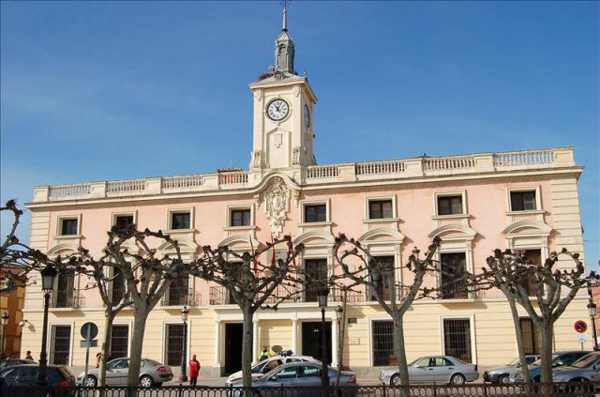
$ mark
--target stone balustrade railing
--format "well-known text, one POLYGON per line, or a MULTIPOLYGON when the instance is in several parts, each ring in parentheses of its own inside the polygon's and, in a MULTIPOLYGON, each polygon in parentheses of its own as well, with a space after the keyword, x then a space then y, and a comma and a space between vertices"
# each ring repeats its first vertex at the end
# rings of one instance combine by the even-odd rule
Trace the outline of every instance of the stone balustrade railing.
MULTIPOLYGON (((377 161, 308 166, 301 172, 298 182, 306 185, 371 180, 455 175, 567 167, 576 166, 572 147, 533 150, 439 157, 421 157, 399 160, 377 161)), ((78 184, 55 185, 35 187, 33 202, 75 200, 146 195, 156 195, 252 188, 261 182, 260 178, 250 177, 247 171, 231 171, 183 176, 159 177, 114 181, 89 182, 78 184)))

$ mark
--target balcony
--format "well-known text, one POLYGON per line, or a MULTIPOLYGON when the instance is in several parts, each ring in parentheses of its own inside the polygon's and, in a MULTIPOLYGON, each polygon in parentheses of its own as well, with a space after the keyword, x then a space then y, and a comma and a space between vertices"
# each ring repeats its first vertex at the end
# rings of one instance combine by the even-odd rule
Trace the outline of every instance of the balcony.
POLYGON ((62 308, 67 309, 76 309, 80 308, 84 306, 84 297, 78 291, 71 289, 67 289, 65 290, 57 290, 52 293, 50 301, 50 308, 54 308, 58 309, 62 308))
MULTIPOLYGON (((569 147, 546 149, 436 157, 426 156, 405 159, 316 165, 303 168, 299 183, 306 185, 360 181, 444 176, 513 171, 534 170, 575 166, 573 149, 569 147)), ((263 181, 259 178, 251 178, 248 172, 240 169, 224 169, 213 173, 110 181, 105 181, 35 187, 34 192, 33 203, 89 199, 95 199, 208 192, 254 188, 263 181)))
POLYGON ((166 307, 189 306, 198 306, 200 302, 200 294, 196 292, 194 288, 169 288, 161 300, 161 306, 166 307))
MULTIPOLYGON (((313 303, 317 306, 317 301, 313 299, 310 293, 307 298, 304 292, 299 290, 297 294, 290 294, 290 289, 278 286, 271 297, 269 297, 264 304, 271 305, 278 303, 282 304, 299 303, 313 303)), ((223 305, 236 304, 231 295, 223 286, 212 286, 209 290, 209 305, 223 305)), ((347 291, 347 303, 359 303, 365 301, 365 293, 356 291, 347 291)), ((328 301, 334 303, 342 303, 344 294, 343 291, 337 288, 330 288, 330 292, 328 296, 328 301)))

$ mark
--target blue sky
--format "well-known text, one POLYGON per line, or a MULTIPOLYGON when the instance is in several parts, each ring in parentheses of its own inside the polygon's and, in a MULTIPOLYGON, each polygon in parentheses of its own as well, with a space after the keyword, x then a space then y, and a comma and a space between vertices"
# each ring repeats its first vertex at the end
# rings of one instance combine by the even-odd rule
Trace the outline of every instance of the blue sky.
MULTIPOLYGON (((599 5, 593 2, 291 2, 289 27, 296 42, 296 69, 307 72, 320 101, 314 118, 317 134, 317 158, 320 163, 395 158, 426 154, 436 155, 574 145, 578 164, 585 166, 580 191, 588 263, 596 263, 600 257, 599 190, 599 5)), ((280 2, 1 2, 1 7, 0 69, 1 85, 1 200, 15 197, 22 203, 30 200, 33 185, 207 172, 226 166, 247 167, 251 148, 251 97, 246 86, 272 63, 273 42, 280 28, 280 2)), ((23 225, 22 236, 26 237, 29 225, 23 225)))

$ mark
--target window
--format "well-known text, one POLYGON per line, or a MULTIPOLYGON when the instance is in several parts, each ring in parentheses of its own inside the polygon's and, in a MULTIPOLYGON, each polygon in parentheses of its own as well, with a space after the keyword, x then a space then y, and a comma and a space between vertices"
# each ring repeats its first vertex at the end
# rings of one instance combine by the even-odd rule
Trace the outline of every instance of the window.
POLYGON ((247 226, 251 225, 251 209, 232 209, 230 212, 230 226, 234 227, 247 226))
POLYGON ((167 340, 166 353, 167 360, 166 364, 170 366, 177 366, 181 365, 182 356, 184 343, 184 324, 167 324, 166 342, 167 340))
POLYGON ((125 294, 125 282, 124 277, 120 269, 116 267, 113 267, 112 285, 111 296, 111 301, 114 307, 121 302, 125 294))
POLYGON ((326 204, 308 204, 304 206, 304 222, 306 223, 327 222, 327 208, 326 204))
POLYGON ((110 369, 124 369, 128 368, 128 360, 127 358, 123 358, 121 359, 116 359, 107 364, 107 368, 110 369))
POLYGON ((468 292, 466 288, 465 272, 466 268, 466 257, 465 253, 443 253, 440 255, 441 267, 441 289, 442 299, 463 299, 468 298, 468 292))
POLYGON ((188 285, 188 276, 184 275, 174 279, 168 288, 165 305, 170 306, 187 305, 188 285))
POLYGON ((431 359, 431 366, 438 367, 442 367, 451 366, 453 365, 450 361, 443 357, 434 357, 432 358, 431 359))
POLYGON ((183 230, 191 228, 191 214, 188 210, 184 212, 171 212, 171 230, 183 230))
POLYGON ((438 215, 442 216, 445 215, 452 215, 463 214, 463 204, 462 195, 447 195, 442 196, 437 196, 437 205, 438 215))
POLYGON ((369 291, 369 301, 377 301, 377 291, 383 298, 383 300, 387 301, 391 299, 391 292, 394 287, 394 256, 382 256, 373 258, 378 262, 377 266, 372 269, 377 271, 374 271, 370 275, 375 288, 369 291))
POLYGON ((116 215, 114 219, 114 224, 117 228, 122 229, 126 228, 133 224, 134 222, 134 216, 130 214, 125 214, 123 215, 116 215))
POLYGON ((531 190, 529 191, 511 191, 510 194, 511 207, 511 211, 521 211, 536 210, 537 207, 536 202, 536 190, 531 190))
POLYGON ((319 377, 321 372, 319 367, 314 366, 310 366, 306 365, 308 366, 302 366, 298 367, 299 371, 298 372, 298 376, 301 377, 319 377))
POLYGON ((306 259, 304 262, 306 282, 305 301, 308 302, 317 302, 320 290, 327 287, 327 259, 306 259))
POLYGON ((540 344, 541 338, 539 333, 536 329, 533 322, 530 318, 520 318, 519 320, 520 324, 523 346, 525 354, 540 354, 540 344))
POLYGON ((472 362, 470 319, 444 319, 443 322, 444 336, 445 354, 459 359, 468 363, 472 362))
POLYGON ((57 286, 56 291, 53 292, 54 300, 54 307, 59 308, 65 308, 72 307, 74 303, 74 274, 71 272, 60 272, 57 276, 57 286))
POLYGON ((369 206, 369 219, 388 219, 393 218, 393 203, 391 199, 386 199, 384 200, 369 200, 368 204, 369 206))
MULTIPOLYGON (((523 276, 521 280, 520 279, 520 284, 526 289, 529 296, 536 296, 537 292, 537 284, 533 275, 529 273, 527 276, 523 276)), ((537 249, 531 249, 523 252, 528 264, 539 266, 542 264, 541 255, 541 250, 537 249)))
POLYGON ((70 346, 71 344, 70 338, 71 334, 71 327, 68 325, 56 325, 52 327, 52 344, 51 349, 50 362, 55 365, 69 365, 70 346))
POLYGON ((287 379, 296 378, 297 367, 293 366, 295 367, 291 367, 285 368, 280 371, 276 374, 277 376, 277 380, 282 379, 287 379))
POLYGON ((65 236, 78 235, 78 218, 63 218, 61 219, 60 220, 60 234, 61 236, 65 236))
POLYGON ((113 325, 112 329, 110 345, 110 353, 108 359, 110 360, 115 358, 126 357, 128 356, 128 351, 129 327, 126 325, 113 325))
POLYGON ((373 366, 388 366, 394 364, 393 359, 394 354, 393 347, 393 321, 374 321, 372 324, 372 332, 373 366))

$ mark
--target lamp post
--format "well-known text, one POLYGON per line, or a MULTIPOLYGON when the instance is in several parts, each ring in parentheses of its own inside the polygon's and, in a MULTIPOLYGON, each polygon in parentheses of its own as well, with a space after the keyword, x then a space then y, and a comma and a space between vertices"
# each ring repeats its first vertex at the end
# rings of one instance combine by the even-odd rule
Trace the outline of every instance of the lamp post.
POLYGON ((183 336, 182 350, 181 373, 180 382, 187 382, 186 366, 187 334, 187 322, 189 311, 188 306, 184 306, 181 311, 181 316, 183 323, 184 327, 183 336))
POLYGON ((327 307, 327 303, 329 290, 327 287, 324 287, 319 290, 318 299, 319 307, 321 310, 321 362, 322 360, 321 378, 322 394, 324 397, 328 396, 328 391, 329 381, 327 361, 327 351, 325 329, 325 311, 327 307))
POLYGON ((588 291, 589 301, 587 305, 587 308, 590 316, 591 322, 593 341, 593 346, 595 351, 599 350, 598 349, 598 345, 596 327, 595 319, 597 312, 597 307, 593 300, 593 295, 591 286, 588 282, 588 291))
POLYGON ((9 312, 4 312, 1 317, 0 321, 1 321, 2 328, 2 332, 0 340, 0 350, 3 354, 5 351, 5 347, 4 349, 5 344, 6 324, 7 326, 10 317, 8 313, 9 312))
POLYGON ((47 359, 46 344, 47 338, 48 316, 48 311, 51 294, 54 288, 54 283, 55 279, 58 274, 57 270, 52 265, 48 265, 41 271, 42 283, 42 289, 44 296, 44 309, 43 316, 42 339, 42 344, 41 348, 38 378, 38 385, 47 385, 47 359))

